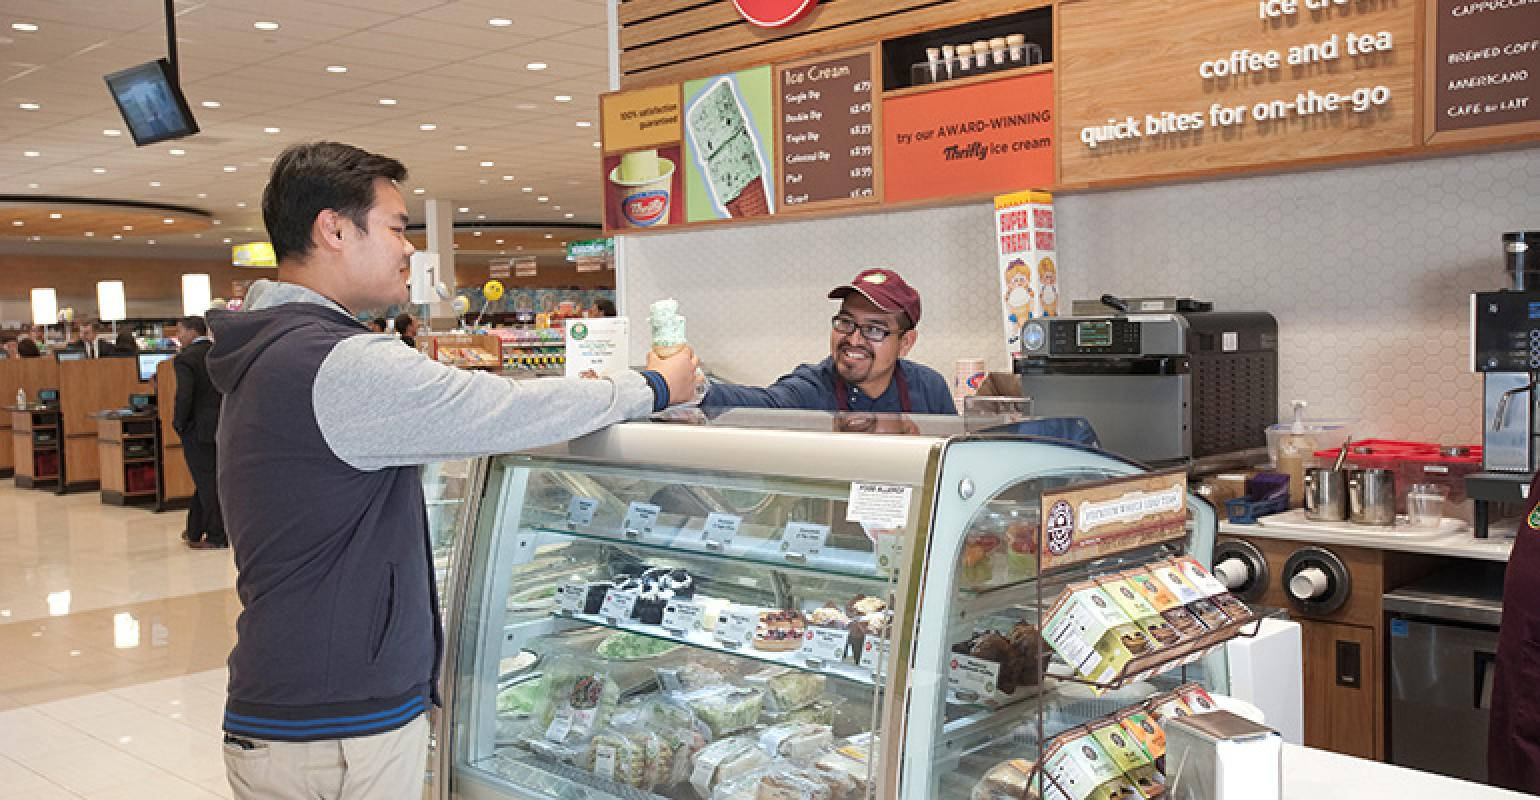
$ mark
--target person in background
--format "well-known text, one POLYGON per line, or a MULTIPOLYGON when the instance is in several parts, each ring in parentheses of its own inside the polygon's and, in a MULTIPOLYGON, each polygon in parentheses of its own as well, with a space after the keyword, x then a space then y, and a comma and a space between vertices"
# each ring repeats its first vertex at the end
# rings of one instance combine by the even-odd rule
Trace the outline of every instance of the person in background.
POLYGON ((216 436, 220 415, 221 397, 210 379, 207 360, 212 344, 206 322, 202 317, 186 317, 180 321, 178 337, 180 348, 173 360, 176 377, 176 392, 172 427, 182 439, 184 457, 195 486, 195 493, 189 504, 187 524, 183 537, 188 547, 194 549, 216 549, 228 547, 217 483, 217 455, 216 436))
POLYGON ((24 338, 19 340, 16 344, 17 356, 24 358, 32 358, 39 357, 43 354, 36 341, 30 338, 24 338))
POLYGON ((603 297, 599 297, 594 300, 592 309, 589 316, 592 317, 613 317, 617 316, 617 310, 614 302, 607 298, 603 297))
POLYGON ((417 323, 410 313, 403 312, 394 319, 394 328, 400 337, 401 341, 411 348, 416 349, 417 323))
POLYGON ((79 326, 79 338, 68 345, 67 350, 83 352, 88 360, 112 355, 114 351, 113 344, 100 340, 98 336, 98 327, 96 323, 90 320, 82 322, 79 326))
POLYGON ((382 317, 375 317, 370 320, 369 325, 370 329, 376 333, 385 334, 387 327, 386 320, 382 317))
POLYGON ((136 339, 131 331, 125 330, 118 334, 113 344, 113 354, 119 356, 133 356, 138 354, 139 348, 136 339))
POLYGON ((5 336, 0 342, 0 348, 3 348, 5 358, 14 358, 18 357, 17 346, 18 348, 18 338, 10 336, 5 336))
MULTIPOLYGON (((622 420, 644 417, 694 395, 697 361, 688 349, 665 360, 651 353, 647 370, 592 380, 550 378, 518 381, 444 365, 368 331, 355 317, 356 311, 406 303, 410 254, 407 208, 399 187, 407 172, 401 162, 344 144, 320 142, 292 146, 276 158, 263 197, 263 218, 278 261, 277 279, 255 281, 242 311, 209 311, 216 342, 207 361, 214 384, 224 395, 218 437, 220 490, 237 571, 236 589, 243 606, 232 651, 223 729, 226 770, 234 798, 411 798, 422 794, 429 730, 425 711, 441 702, 438 687, 444 637, 430 552, 420 464, 552 445, 622 420)), ((404 337, 414 334, 409 317, 399 326, 404 337)))
POLYGON ((904 359, 916 342, 921 310, 920 295, 894 271, 875 267, 861 272, 849 283, 829 291, 828 298, 841 300, 840 310, 831 318, 830 356, 817 364, 803 364, 764 389, 723 383, 713 384, 701 403, 702 408, 754 407, 917 414, 957 414, 947 381, 933 369, 904 359))

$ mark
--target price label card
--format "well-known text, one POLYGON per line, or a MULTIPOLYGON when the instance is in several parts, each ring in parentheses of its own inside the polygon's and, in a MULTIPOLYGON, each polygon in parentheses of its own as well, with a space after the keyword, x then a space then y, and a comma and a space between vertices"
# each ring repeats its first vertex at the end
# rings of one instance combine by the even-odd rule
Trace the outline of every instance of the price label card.
POLYGON ((904 548, 904 537, 902 531, 883 531, 875 533, 875 554, 878 573, 884 575, 891 575, 897 572, 901 567, 904 548))
POLYGON ((587 585, 580 582, 574 582, 561 585, 557 590, 556 596, 558 607, 561 611, 572 613, 581 613, 585 604, 587 593, 587 585))
POLYGON ((594 771, 596 775, 608 780, 614 780, 617 755, 616 748, 612 745, 597 745, 595 749, 594 771))
POLYGON ((880 484, 851 483, 847 506, 846 521, 862 523, 873 528, 902 529, 907 523, 913 488, 908 486, 880 484))
POLYGON ((729 646, 742 646, 752 644, 755 631, 758 625, 759 613, 753 610, 729 609, 722 612, 715 631, 718 641, 729 646))
POLYGON ((556 715, 545 733, 546 739, 556 742, 564 742, 572 729, 574 721, 571 715, 566 713, 556 715))
POLYGON ((828 663, 843 661, 848 638, 848 631, 834 628, 810 627, 806 632, 801 653, 806 660, 828 663))
POLYGON ((683 634, 698 630, 703 614, 703 607, 691 601, 681 600, 672 600, 665 605, 661 623, 665 629, 683 634))
POLYGON ((948 680, 949 688, 962 692, 969 692, 982 696, 990 696, 994 694, 998 685, 998 677, 1001 665, 995 662, 963 655, 952 655, 949 663, 948 680))
POLYGON ((722 513, 712 513, 708 515, 702 535, 702 544, 713 543, 724 548, 735 538, 741 526, 741 517, 734 515, 722 513))
POLYGON ((638 502, 630 502, 623 525, 623 530, 628 533, 633 531, 642 536, 651 535, 661 512, 660 506, 638 502))
POLYGON ((599 615, 612 620, 621 621, 627 621, 631 618, 639 593, 634 590, 611 589, 607 591, 599 615))
POLYGON ((591 525, 596 511, 599 505, 598 500, 591 498, 579 496, 574 496, 570 501, 568 513, 568 522, 575 527, 585 527, 591 525))
POLYGON ((890 643, 885 639, 877 637, 867 637, 864 642, 860 655, 860 666, 871 671, 876 675, 879 662, 880 660, 884 668, 882 674, 886 674, 886 667, 890 652, 890 643))
POLYGON ((830 531, 829 526, 809 523, 790 522, 783 531, 781 545, 782 552, 789 555, 808 556, 820 555, 827 540, 830 531))

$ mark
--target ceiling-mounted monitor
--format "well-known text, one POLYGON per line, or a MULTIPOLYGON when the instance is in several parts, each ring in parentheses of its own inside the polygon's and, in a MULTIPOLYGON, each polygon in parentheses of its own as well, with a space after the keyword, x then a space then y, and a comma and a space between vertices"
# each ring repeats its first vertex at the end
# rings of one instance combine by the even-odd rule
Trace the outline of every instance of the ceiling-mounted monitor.
POLYGON ((105 80, 136 145, 143 146, 197 133, 199 129, 167 59, 157 59, 104 76, 105 80))

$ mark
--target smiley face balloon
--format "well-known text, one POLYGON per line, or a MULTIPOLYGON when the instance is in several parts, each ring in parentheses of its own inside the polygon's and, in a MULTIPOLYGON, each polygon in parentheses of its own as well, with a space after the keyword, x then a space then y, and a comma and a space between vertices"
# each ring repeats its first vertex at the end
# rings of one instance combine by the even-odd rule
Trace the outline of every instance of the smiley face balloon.
POLYGON ((495 302, 499 300, 504 296, 505 288, 503 284, 497 280, 490 280, 484 284, 483 293, 487 301, 491 302, 495 302))

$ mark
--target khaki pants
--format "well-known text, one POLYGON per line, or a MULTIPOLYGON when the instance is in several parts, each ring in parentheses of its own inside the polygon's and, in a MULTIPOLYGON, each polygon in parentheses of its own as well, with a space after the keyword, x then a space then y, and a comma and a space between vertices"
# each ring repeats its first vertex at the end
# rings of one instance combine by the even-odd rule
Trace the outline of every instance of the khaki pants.
POLYGON ((352 738, 309 742, 285 742, 239 737, 256 745, 248 750, 227 741, 223 746, 228 781, 237 800, 419 800, 423 793, 429 735, 428 715, 423 714, 401 728, 387 733, 352 738))

